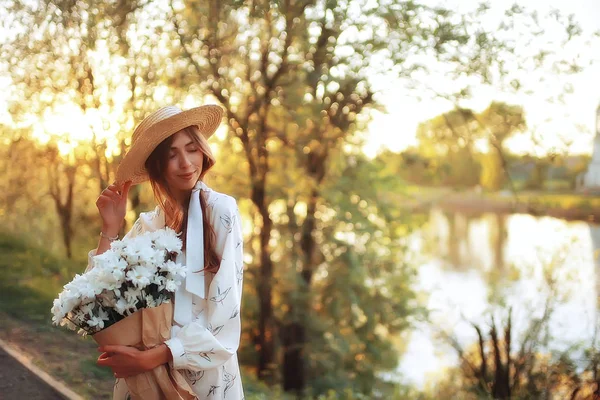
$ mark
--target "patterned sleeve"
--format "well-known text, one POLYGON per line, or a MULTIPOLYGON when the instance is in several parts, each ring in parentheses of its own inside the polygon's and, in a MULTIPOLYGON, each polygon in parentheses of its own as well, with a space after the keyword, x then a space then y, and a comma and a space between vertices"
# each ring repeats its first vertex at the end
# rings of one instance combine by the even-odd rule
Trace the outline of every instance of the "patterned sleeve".
POLYGON ((177 369, 187 369, 195 371, 215 368, 223 364, 235 354, 239 346, 241 331, 241 323, 240 312, 243 282, 243 242, 240 213, 235 200, 231 196, 226 196, 216 203, 213 210, 214 215, 213 222, 216 235, 216 252, 221 258, 220 268, 213 278, 208 290, 205 310, 207 327, 197 319, 186 325, 172 338, 165 342, 170 349, 173 356, 173 366, 177 369))

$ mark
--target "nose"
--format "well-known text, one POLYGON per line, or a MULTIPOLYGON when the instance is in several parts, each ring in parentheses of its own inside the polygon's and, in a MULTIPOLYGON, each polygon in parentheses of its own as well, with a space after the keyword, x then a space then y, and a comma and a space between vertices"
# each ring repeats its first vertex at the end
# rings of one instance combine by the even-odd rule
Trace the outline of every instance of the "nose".
POLYGON ((180 157, 179 161, 180 167, 181 169, 185 169, 189 167, 191 164, 191 163, 187 155, 185 154, 184 154, 180 157))

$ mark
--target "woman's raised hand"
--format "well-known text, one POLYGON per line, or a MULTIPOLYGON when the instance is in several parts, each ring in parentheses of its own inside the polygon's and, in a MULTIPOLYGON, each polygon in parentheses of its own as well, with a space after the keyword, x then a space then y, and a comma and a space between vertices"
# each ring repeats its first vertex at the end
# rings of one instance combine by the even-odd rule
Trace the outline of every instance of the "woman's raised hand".
POLYGON ((117 185, 115 182, 102 191, 96 202, 96 205, 102 219, 102 229, 105 234, 111 236, 116 236, 121 228, 125 217, 128 194, 131 185, 131 181, 127 181, 124 185, 117 185))

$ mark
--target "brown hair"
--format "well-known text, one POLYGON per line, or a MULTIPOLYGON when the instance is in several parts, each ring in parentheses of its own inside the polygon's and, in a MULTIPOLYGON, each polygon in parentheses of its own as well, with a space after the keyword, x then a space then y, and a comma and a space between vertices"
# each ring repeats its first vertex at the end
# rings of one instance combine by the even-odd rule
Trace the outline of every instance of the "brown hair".
MULTIPOLYGON (((145 165, 155 197, 165 215, 165 224, 177 232, 182 232, 183 246, 186 247, 187 207, 182 207, 175 198, 166 181, 164 171, 167 165, 169 152, 173 139, 173 134, 157 146, 146 160, 145 165)), ((215 250, 216 236, 213 226, 209 223, 207 212, 207 202, 204 191, 200 191, 200 203, 203 215, 204 245, 204 262, 205 270, 214 273, 219 270, 220 260, 215 250)), ((210 148, 207 140, 200 132, 196 125, 182 129, 198 146, 203 155, 203 163, 200 175, 200 181, 215 163, 215 159, 210 148)))

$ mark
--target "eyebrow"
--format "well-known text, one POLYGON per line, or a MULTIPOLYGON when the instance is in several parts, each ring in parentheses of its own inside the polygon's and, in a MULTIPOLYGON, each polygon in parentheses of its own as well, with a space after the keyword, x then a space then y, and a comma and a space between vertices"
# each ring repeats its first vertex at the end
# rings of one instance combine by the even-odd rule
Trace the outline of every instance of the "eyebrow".
MULTIPOLYGON (((192 144, 196 144, 195 143, 194 141, 192 141, 188 142, 188 143, 183 146, 186 147, 192 144)), ((171 145, 170 150, 176 150, 177 148, 178 147, 172 146, 171 145)))

